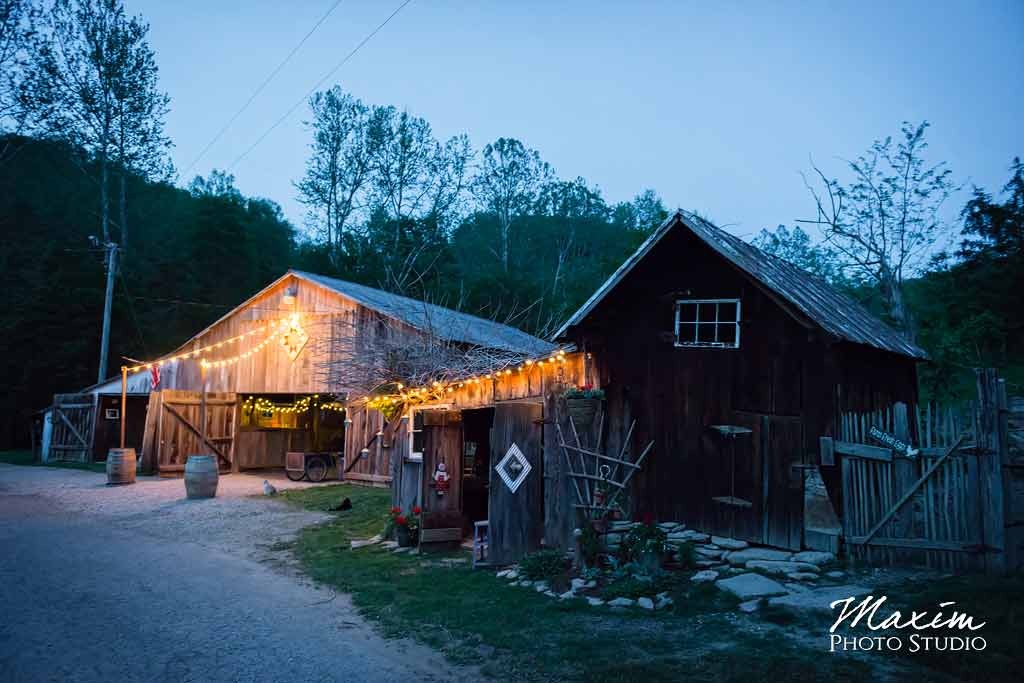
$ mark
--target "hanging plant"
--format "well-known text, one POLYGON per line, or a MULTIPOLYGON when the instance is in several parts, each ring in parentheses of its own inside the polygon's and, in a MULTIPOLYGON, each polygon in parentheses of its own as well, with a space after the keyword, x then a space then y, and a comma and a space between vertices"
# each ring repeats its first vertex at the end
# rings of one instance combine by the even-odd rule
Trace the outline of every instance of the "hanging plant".
POLYGON ((569 413, 576 425, 585 426, 592 424, 598 408, 605 395, 603 389, 596 389, 591 385, 585 385, 580 387, 572 387, 566 390, 564 395, 569 413))

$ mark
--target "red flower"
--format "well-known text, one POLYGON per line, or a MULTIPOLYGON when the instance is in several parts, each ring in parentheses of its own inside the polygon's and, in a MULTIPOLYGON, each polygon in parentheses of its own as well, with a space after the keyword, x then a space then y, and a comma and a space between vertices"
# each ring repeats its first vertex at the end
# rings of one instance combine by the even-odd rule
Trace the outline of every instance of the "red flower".
POLYGON ((406 516, 402 515, 398 515, 395 520, 396 524, 400 526, 406 526, 407 522, 406 516))
POLYGON ((399 515, 401 512, 401 508, 399 507, 392 507, 390 511, 392 515, 399 515))
POLYGON ((642 519, 642 523, 646 526, 652 526, 654 522, 653 515, 648 512, 643 514, 642 519))
POLYGON ((412 509, 412 514, 417 516, 421 514, 422 511, 420 506, 414 506, 412 509))

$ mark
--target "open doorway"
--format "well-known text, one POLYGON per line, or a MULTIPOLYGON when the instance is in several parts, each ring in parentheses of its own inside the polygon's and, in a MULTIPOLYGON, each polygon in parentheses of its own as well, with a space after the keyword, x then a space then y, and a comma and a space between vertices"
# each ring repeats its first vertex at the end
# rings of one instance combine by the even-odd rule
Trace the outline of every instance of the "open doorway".
POLYGON ((494 408, 463 410, 463 436, 461 470, 463 477, 463 514, 470 530, 474 522, 486 520, 488 516, 489 472, 491 461, 491 433, 494 417, 494 408))

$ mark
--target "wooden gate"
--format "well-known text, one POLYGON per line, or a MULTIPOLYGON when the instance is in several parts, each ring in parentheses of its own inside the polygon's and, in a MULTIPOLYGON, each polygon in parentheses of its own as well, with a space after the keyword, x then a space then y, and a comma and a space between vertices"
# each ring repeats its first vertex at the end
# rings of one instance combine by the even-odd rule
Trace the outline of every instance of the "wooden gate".
POLYGON ((821 438, 822 465, 837 464, 841 467, 843 535, 849 554, 870 562, 893 564, 918 564, 947 570, 976 569, 1001 570, 1006 563, 1005 531, 1008 507, 1004 507, 1000 441, 1005 443, 1005 422, 998 395, 1000 384, 992 371, 979 371, 979 400, 966 415, 954 409, 925 406, 914 415, 912 425, 904 403, 866 414, 848 414, 841 416, 837 439, 821 438), (909 453, 899 445, 888 448, 870 434, 873 427, 912 447, 909 453))
POLYGON ((151 393, 144 440, 144 464, 162 474, 183 472, 188 455, 209 453, 217 456, 221 470, 238 471, 238 463, 234 451, 235 430, 237 425, 236 394, 227 392, 208 392, 206 396, 206 417, 205 442, 201 440, 200 417, 201 396, 199 392, 175 390, 165 390, 151 393))
POLYGON ((52 434, 49 449, 49 458, 57 461, 92 462, 92 447, 95 413, 95 397, 91 394, 56 394, 54 398, 51 418, 52 424, 52 434))
POLYGON ((517 561, 525 554, 539 548, 543 531, 543 446, 542 439, 543 405, 539 403, 507 403, 496 405, 491 436, 492 464, 490 470, 488 511, 489 533, 489 562, 500 565, 517 561))

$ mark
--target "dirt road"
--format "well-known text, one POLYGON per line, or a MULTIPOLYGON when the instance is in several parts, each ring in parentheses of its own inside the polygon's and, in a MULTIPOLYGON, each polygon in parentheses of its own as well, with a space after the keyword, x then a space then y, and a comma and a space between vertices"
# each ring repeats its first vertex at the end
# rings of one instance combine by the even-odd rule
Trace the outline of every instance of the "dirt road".
POLYGON ((185 502, 181 480, 148 480, 129 487, 107 488, 103 475, 86 472, 0 465, 0 650, 0 681, 317 681, 454 680, 467 675, 449 668, 440 656, 411 642, 383 640, 356 614, 345 596, 312 586, 291 569, 266 562, 269 546, 290 538, 300 527, 320 521, 320 516, 249 496, 258 493, 263 477, 224 477, 217 500, 185 502))

